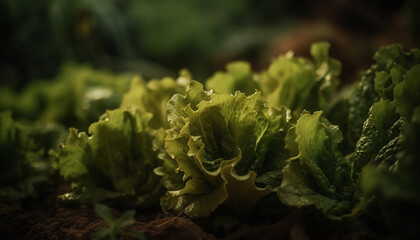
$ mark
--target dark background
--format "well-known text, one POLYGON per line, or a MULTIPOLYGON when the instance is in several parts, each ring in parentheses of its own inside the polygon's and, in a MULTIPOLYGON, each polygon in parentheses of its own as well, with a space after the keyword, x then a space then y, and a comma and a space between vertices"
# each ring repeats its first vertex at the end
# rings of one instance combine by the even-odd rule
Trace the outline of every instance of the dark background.
POLYGON ((0 0, 0 78, 1 84, 20 90, 27 82, 39 79, 53 79, 62 64, 68 62, 87 63, 95 67, 108 68, 117 71, 128 71, 140 73, 146 78, 157 78, 165 76, 175 76, 181 68, 188 68, 197 80, 203 81, 216 70, 221 70, 227 62, 240 59, 250 61, 255 71, 265 68, 273 58, 290 50, 301 56, 308 56, 310 43, 324 39, 331 43, 332 56, 339 59, 343 66, 342 80, 353 81, 357 76, 357 72, 371 65, 371 56, 379 47, 396 42, 403 44, 406 49, 420 46, 420 21, 416 14, 420 12, 420 1, 342 0, 318 1, 304 0, 286 0, 282 1, 268 0, 140 0, 39 0, 35 1, 19 0, 0 0))

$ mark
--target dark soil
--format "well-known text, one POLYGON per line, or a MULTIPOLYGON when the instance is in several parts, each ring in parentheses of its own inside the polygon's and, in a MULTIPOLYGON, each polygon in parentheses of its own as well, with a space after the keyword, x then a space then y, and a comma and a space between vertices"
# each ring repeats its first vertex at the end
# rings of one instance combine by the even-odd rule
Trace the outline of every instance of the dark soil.
MULTIPOLYGON (((265 222, 257 224, 240 223, 228 235, 217 238, 214 234, 205 232, 201 226, 184 216, 173 216, 160 213, 145 213, 136 215, 136 222, 126 229, 144 232, 149 239, 171 239, 194 240, 201 239, 205 240, 218 239, 228 240, 239 239, 286 239, 293 240, 326 239, 336 240, 341 239, 351 240, 360 239, 372 240, 381 239, 395 239, 390 237, 381 236, 376 233, 365 230, 344 231, 326 220, 300 209, 296 209, 276 222, 265 222)), ((0 239, 23 239, 50 240, 73 239, 77 240, 90 239, 90 234, 95 230, 108 228, 104 220, 98 217, 92 209, 85 207, 74 209, 61 208, 45 210, 43 215, 39 209, 25 209, 16 204, 0 203, 0 239), (53 211, 54 213, 48 216, 53 211)), ((121 213, 113 208, 114 216, 119 217, 121 213)), ((126 237, 119 238, 127 240, 132 238, 126 237)))
MULTIPOLYGON (((156 209, 151 209, 145 212, 139 212, 135 217, 136 222, 125 229, 144 232, 148 239, 165 240, 169 239, 196 240, 202 239, 207 240, 218 239, 229 240, 264 239, 306 240, 310 239, 335 240, 343 239, 348 240, 364 239, 368 240, 387 239, 398 239, 390 237, 378 227, 374 232, 366 229, 375 229, 365 225, 355 225, 348 227, 349 223, 335 223, 326 219, 320 214, 310 209, 296 209, 284 215, 273 218, 250 223, 236 219, 229 218, 222 228, 215 218, 193 220, 183 215, 177 216, 167 215, 156 209)), ((71 239, 80 240, 89 239, 93 231, 107 228, 106 222, 99 217, 91 208, 84 206, 77 208, 62 208, 57 206, 56 196, 70 190, 68 186, 62 181, 57 188, 42 199, 34 200, 27 200, 20 203, 8 203, 0 201, 0 239, 11 240, 23 239, 28 240, 64 240, 71 239)), ((122 213, 112 208, 113 215, 118 218, 122 213)), ((123 236, 119 239, 126 240, 133 238, 123 236)))

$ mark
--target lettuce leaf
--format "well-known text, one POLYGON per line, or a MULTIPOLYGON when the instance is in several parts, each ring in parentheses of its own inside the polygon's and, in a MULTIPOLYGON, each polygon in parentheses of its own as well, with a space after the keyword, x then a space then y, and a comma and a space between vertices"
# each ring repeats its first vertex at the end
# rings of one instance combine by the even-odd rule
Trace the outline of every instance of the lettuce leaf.
POLYGON ((420 105, 420 64, 414 66, 410 69, 403 75, 402 74, 404 80, 399 82, 395 84, 394 91, 394 96, 396 107, 396 111, 407 119, 411 119, 414 108, 420 105))
POLYGON ((288 127, 289 113, 286 108, 276 109, 268 108, 264 99, 258 92, 248 97, 241 92, 237 92, 233 95, 220 95, 205 91, 200 83, 192 81, 187 89, 186 96, 176 95, 168 102, 168 116, 171 127, 167 132, 167 136, 165 140, 165 148, 170 156, 175 160, 177 167, 172 173, 182 175, 183 188, 168 189, 167 194, 161 199, 161 205, 165 212, 177 213, 182 212, 191 217, 201 217, 210 215, 221 205, 227 206, 240 215, 246 215, 254 204, 263 197, 274 190, 270 184, 281 181, 281 170, 288 155, 284 147, 284 138, 288 127), (265 174, 265 178, 257 179, 265 174))
POLYGON ((287 166, 283 170, 283 180, 278 191, 278 196, 283 203, 289 206, 298 207, 314 205, 319 209, 327 216, 332 218, 350 213, 352 208, 352 196, 354 188, 350 173, 351 169, 350 162, 338 151, 338 144, 342 141, 343 137, 338 127, 331 124, 321 116, 323 112, 319 111, 312 114, 304 112, 298 120, 295 127, 289 129, 286 146, 293 155, 287 162, 287 166))
MULTIPOLYGON (((378 157, 375 161, 375 158, 383 148, 386 149, 389 143, 394 144, 393 139, 398 142, 401 123, 399 120, 400 116, 395 111, 395 105, 388 100, 381 100, 381 101, 374 103, 370 110, 368 119, 365 122, 363 127, 362 134, 356 145, 354 153, 352 157, 353 174, 359 174, 364 166, 368 164, 379 164, 383 161, 378 161, 378 157)), ((389 151, 386 155, 390 155, 389 151)))

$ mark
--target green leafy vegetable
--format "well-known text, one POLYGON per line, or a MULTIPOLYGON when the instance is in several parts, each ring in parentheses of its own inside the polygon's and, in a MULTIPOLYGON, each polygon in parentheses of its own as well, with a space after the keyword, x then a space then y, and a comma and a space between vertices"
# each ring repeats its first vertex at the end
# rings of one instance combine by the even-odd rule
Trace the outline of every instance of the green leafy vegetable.
POLYGON ((14 121, 11 116, 11 112, 0 112, 0 198, 4 200, 14 201, 30 197, 37 198, 39 190, 44 189, 49 185, 52 170, 50 166, 51 159, 47 152, 52 148, 56 148, 58 144, 65 136, 65 130, 63 127, 53 123, 47 123, 37 122, 30 125, 14 121))
POLYGON ((324 214, 330 217, 340 216, 351 212, 352 206, 351 198, 353 193, 353 185, 350 172, 351 168, 350 164, 346 158, 339 152, 338 145, 343 139, 342 135, 338 127, 331 124, 321 116, 322 112, 319 111, 312 114, 305 112, 298 120, 295 127, 290 129, 288 134, 286 146, 294 156, 289 159, 287 165, 283 170, 283 180, 279 189, 278 194, 281 201, 287 205, 297 207, 313 205, 322 210, 324 214))
POLYGON ((284 148, 284 138, 288 126, 289 114, 287 108, 275 109, 268 108, 264 99, 258 92, 248 97, 242 93, 238 92, 233 95, 222 95, 205 92, 202 85, 193 81, 189 86, 185 96, 176 95, 168 102, 168 117, 171 127, 167 132, 165 147, 168 153, 176 162, 176 168, 161 175, 182 175, 182 181, 171 185, 182 188, 170 188, 161 203, 163 209, 168 212, 176 213, 184 211, 189 217, 201 217, 210 215, 217 208, 223 204, 230 206, 239 214, 245 215, 256 202, 274 190, 271 185, 275 186, 281 179, 281 170, 288 155, 284 148))
POLYGON ((370 107, 381 98, 393 100, 393 91, 394 85, 403 80, 403 75, 406 70, 417 64, 420 64, 420 49, 413 49, 409 52, 404 52, 402 46, 397 44, 394 44, 380 49, 375 53, 374 57, 376 64, 372 65, 370 69, 363 73, 355 91, 349 99, 349 116, 348 114, 349 134, 350 141, 354 145, 362 134, 362 129, 364 121, 367 119, 370 107))
POLYGON ((393 94, 395 109, 401 116, 400 120, 396 122, 399 126, 396 132, 393 127, 388 130, 388 134, 399 134, 386 146, 381 149, 381 151, 372 163, 363 169, 361 176, 361 184, 364 194, 369 196, 374 199, 373 204, 380 210, 379 217, 392 229, 407 238, 416 238, 420 233, 417 227, 420 222, 417 216, 420 212, 420 204, 419 200, 420 193, 417 186, 420 182, 418 171, 419 167, 419 152, 418 148, 420 128, 420 108, 419 95, 420 97, 419 73, 420 65, 415 65, 411 69, 406 70, 399 67, 393 74, 393 83, 395 83, 393 90, 393 94))
POLYGON ((298 117, 303 110, 313 111, 317 110, 326 109, 332 98, 338 85, 338 81, 337 77, 341 71, 341 65, 339 61, 329 57, 328 53, 329 49, 329 44, 325 42, 321 42, 312 45, 311 50, 311 54, 315 62, 299 57, 294 57, 292 52, 278 58, 269 66, 268 71, 261 74, 259 80, 263 94, 267 97, 269 104, 276 107, 285 106, 291 109, 294 116, 298 117))
POLYGON ((122 108, 137 107, 153 114, 153 116, 150 123, 153 128, 157 129, 161 127, 167 128, 168 124, 166 114, 166 107, 167 103, 172 96, 177 93, 181 94, 185 93, 186 86, 191 80, 190 74, 185 70, 180 72, 180 77, 176 81, 173 79, 168 77, 161 80, 151 80, 146 83, 140 78, 135 78, 131 85, 130 91, 124 95, 121 105, 122 108))
POLYGON ((210 78, 206 82, 206 87, 209 89, 213 89, 216 93, 223 94, 232 94, 238 91, 245 93, 246 95, 250 95, 259 89, 259 85, 253 77, 251 66, 246 62, 239 61, 237 62, 233 62, 226 65, 227 72, 217 72, 210 78))
POLYGON ((404 74, 404 80, 396 83, 394 90, 394 95, 397 112, 409 120, 412 116, 412 112, 416 106, 420 105, 420 64, 414 66, 404 74))
MULTIPOLYGON (((404 53, 400 45, 392 45, 379 51, 375 56, 377 63, 363 75, 357 88, 349 100, 350 111, 348 116, 350 120, 357 116, 363 122, 358 139, 355 143, 354 152, 344 157, 338 147, 343 137, 330 129, 338 129, 326 123, 326 119, 320 118, 319 111, 312 115, 306 113, 299 118, 295 127, 290 129, 286 138, 286 146, 295 157, 291 158, 283 171, 283 181, 278 192, 279 197, 285 204, 298 207, 302 206, 313 205, 322 210, 326 216, 335 219, 357 215, 371 207, 372 195, 367 194, 363 190, 368 174, 361 174, 364 168, 369 169, 393 169, 398 162, 398 153, 403 149, 402 142, 406 134, 400 130, 405 120, 410 118, 414 108, 420 103, 418 99, 420 95, 418 66, 412 64, 420 60, 416 48, 409 53, 404 53), (365 107, 356 110, 355 102, 369 106, 369 110, 366 116, 361 112, 355 113, 365 107), (382 71, 371 72, 372 70, 386 69, 382 71), (406 70, 404 66, 412 67, 406 70)), ((376 185, 370 183, 366 185, 376 185)))
POLYGON ((392 164, 384 164, 376 168, 370 166, 364 169, 361 180, 362 188, 365 194, 374 197, 374 201, 375 207, 380 210, 378 215, 387 225, 391 229, 397 232, 402 236, 408 239, 415 239, 420 233, 417 226, 420 222, 418 215, 420 212, 420 192, 418 186, 420 183, 419 171, 420 167, 420 154, 418 146, 420 133, 420 106, 417 106, 410 115, 412 115, 410 121, 404 123, 402 130, 402 139, 401 148, 397 150, 395 156, 398 159, 392 164))
POLYGON ((140 207, 145 208, 156 204, 162 193, 161 183, 159 177, 153 174, 153 170, 157 165, 157 153, 153 148, 153 144, 155 131, 149 127, 149 122, 152 116, 139 109, 133 108, 128 110, 119 109, 106 112, 98 122, 92 124, 89 128, 89 137, 85 132, 77 133, 77 129, 71 129, 66 143, 59 152, 57 165, 61 175, 66 179, 76 184, 73 192, 62 196, 63 201, 77 201, 83 203, 105 202, 122 207, 140 207))
MULTIPOLYGON (((412 213, 420 214, 419 168, 420 92, 420 50, 414 49, 405 53, 400 45, 390 45, 379 50, 374 57, 376 63, 363 73, 359 82, 351 86, 345 86, 337 92, 341 64, 329 56, 329 43, 320 42, 311 46, 312 60, 296 57, 291 53, 279 57, 263 73, 253 73, 248 63, 236 62, 228 64, 225 72, 218 72, 205 82, 206 91, 201 83, 194 81, 186 70, 181 71, 179 79, 165 78, 146 82, 139 77, 134 78, 129 88, 131 76, 93 70, 89 68, 69 66, 52 83, 38 82, 17 95, 8 89, 0 89, 0 109, 10 109, 0 113, 0 198, 10 201, 36 196, 39 187, 47 182, 51 172, 51 159, 55 157, 54 166, 65 179, 73 184, 73 191, 60 196, 61 205, 104 203, 121 208, 148 208, 160 204, 164 212, 175 214, 183 213, 193 218, 205 217, 213 214, 231 214, 244 219, 256 213, 278 213, 285 208, 313 206, 330 219, 341 220, 348 218, 365 221, 360 215, 369 213, 368 222, 372 216, 408 238, 420 235, 417 229, 420 222, 412 213), (66 143, 54 152, 65 134, 61 125, 75 125, 83 130, 89 126, 87 133, 71 128, 66 143), (18 122, 12 119, 12 114, 18 118, 18 122), (98 122, 91 123, 101 115, 98 122)), ((107 221, 111 228, 95 233, 92 237, 113 239, 121 235, 124 227, 132 223, 134 212, 125 213, 120 220, 115 220, 108 208, 103 205, 96 205, 96 212, 107 221)), ((131 236, 142 238, 144 235, 127 232, 131 236)))
POLYGON ((0 103, 0 109, 10 109, 19 118, 34 120, 41 119, 47 121, 54 121, 69 126, 75 126, 85 129, 93 122, 107 109, 112 109, 117 108, 120 104, 123 94, 128 91, 132 76, 129 74, 122 74, 118 75, 104 70, 95 70, 87 66, 69 65, 65 65, 56 79, 51 82, 42 81, 33 83, 26 88, 19 94, 4 90, 12 100, 0 103))
POLYGON ((374 103, 370 111, 368 119, 365 121, 362 132, 362 135, 356 145, 355 151, 352 160, 354 165, 353 174, 359 174, 362 168, 369 163, 373 163, 373 161, 378 152, 392 140, 397 137, 394 132, 390 131, 399 118, 399 115, 395 111, 395 107, 393 103, 388 100, 381 100, 381 101, 374 103))
POLYGON ((306 112, 298 119, 296 127, 289 130, 286 145, 295 157, 288 160, 288 164, 283 170, 283 181, 278 192, 279 198, 287 205, 299 207, 313 205, 322 210, 326 216, 335 219, 354 216, 366 210, 368 196, 361 193, 359 182, 360 174, 364 166, 379 166, 393 164, 395 160, 395 155, 398 151, 401 139, 400 133, 401 121, 395 110, 395 105, 388 100, 382 100, 373 104, 368 118, 364 123, 362 135, 356 145, 354 153, 344 157, 338 147, 343 138, 341 133, 337 126, 331 125, 326 119, 321 117, 321 112, 315 112, 313 116, 306 112))

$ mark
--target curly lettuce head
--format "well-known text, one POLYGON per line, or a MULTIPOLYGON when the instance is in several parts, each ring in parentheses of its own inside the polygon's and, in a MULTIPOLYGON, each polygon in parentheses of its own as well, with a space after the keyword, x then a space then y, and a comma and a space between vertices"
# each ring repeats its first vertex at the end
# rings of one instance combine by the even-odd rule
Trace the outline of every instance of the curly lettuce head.
POLYGON ((168 102, 168 118, 170 125, 165 141, 165 148, 171 158, 164 160, 172 163, 170 171, 164 167, 156 169, 156 173, 163 176, 167 181, 168 193, 161 199, 161 206, 167 212, 175 213, 184 212, 191 217, 197 217, 208 216, 222 204, 228 205, 234 211, 245 213, 264 196, 274 191, 273 186, 277 186, 281 180, 281 170, 288 155, 284 148, 284 139, 289 123, 289 112, 286 108, 276 109, 268 108, 265 100, 258 92, 248 97, 241 92, 237 92, 233 95, 220 95, 205 91, 200 83, 193 81, 189 85, 185 96, 177 94, 168 102), (173 177, 174 175, 181 176, 180 178, 173 177))
POLYGON ((148 126, 152 115, 136 108, 127 110, 119 109, 106 112, 99 121, 92 124, 89 128, 89 135, 83 132, 77 133, 77 129, 71 129, 67 141, 58 154, 57 166, 60 173, 65 179, 73 182, 75 186, 74 191, 62 196, 63 201, 75 201, 89 204, 99 202, 105 202, 114 206, 129 207, 148 207, 156 204, 162 193, 162 186, 159 177, 153 174, 153 170, 157 165, 158 161, 156 152, 153 145, 155 137, 155 131, 148 126))

